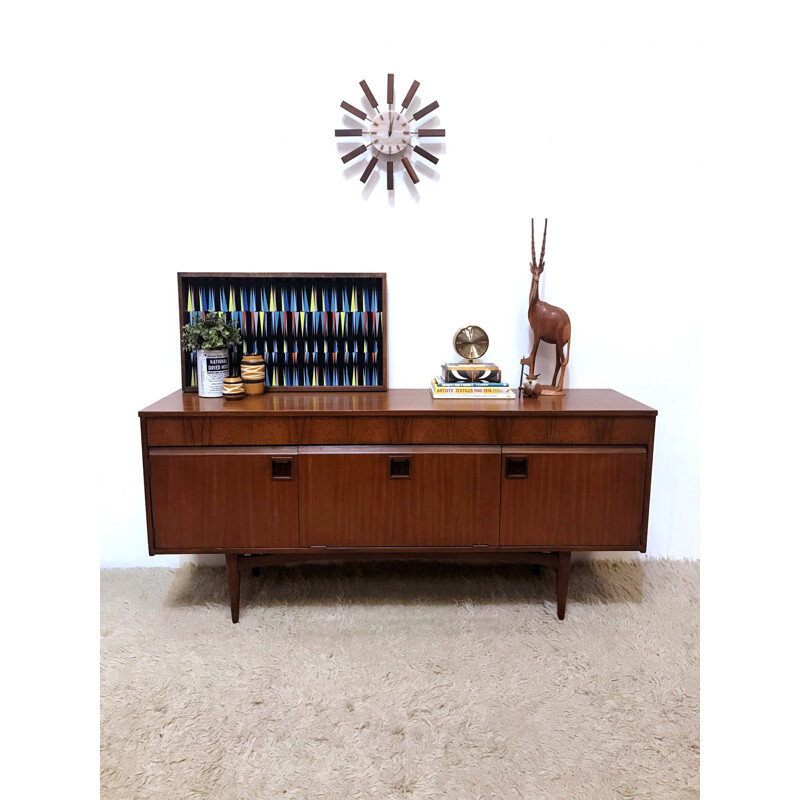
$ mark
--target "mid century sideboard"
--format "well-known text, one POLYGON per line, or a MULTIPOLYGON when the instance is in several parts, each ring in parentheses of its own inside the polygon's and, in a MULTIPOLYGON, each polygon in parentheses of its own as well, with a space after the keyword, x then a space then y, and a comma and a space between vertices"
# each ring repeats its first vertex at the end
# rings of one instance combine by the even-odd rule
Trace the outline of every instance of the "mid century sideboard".
POLYGON ((269 393, 234 402, 177 391, 140 412, 149 554, 221 553, 226 557, 232 621, 239 621, 240 572, 258 566, 319 559, 438 558, 524 561, 557 569, 557 617, 565 616, 571 552, 598 550, 646 550, 656 411, 613 390, 570 389, 565 396, 499 400, 433 400, 428 390, 390 390, 383 392, 269 393))

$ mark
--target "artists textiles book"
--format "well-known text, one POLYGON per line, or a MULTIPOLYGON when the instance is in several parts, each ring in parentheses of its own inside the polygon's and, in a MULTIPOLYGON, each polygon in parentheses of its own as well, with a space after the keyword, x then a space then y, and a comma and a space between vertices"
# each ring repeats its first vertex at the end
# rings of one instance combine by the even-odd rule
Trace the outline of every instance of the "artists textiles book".
POLYGON ((448 399, 475 398, 482 399, 512 399, 516 396, 507 384, 491 384, 485 383, 481 384, 453 383, 447 383, 435 376, 431 381, 430 390, 433 398, 448 399))

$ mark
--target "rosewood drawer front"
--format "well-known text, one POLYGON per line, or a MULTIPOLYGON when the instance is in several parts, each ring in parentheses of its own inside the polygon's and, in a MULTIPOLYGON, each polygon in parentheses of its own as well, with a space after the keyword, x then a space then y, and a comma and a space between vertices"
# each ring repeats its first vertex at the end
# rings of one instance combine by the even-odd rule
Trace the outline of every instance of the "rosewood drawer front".
POLYGON ((645 480, 647 465, 647 450, 643 447, 503 447, 503 468, 500 531, 500 544, 506 546, 534 545, 557 548, 620 549, 640 548, 644 527, 645 480))
POLYGON ((280 448, 237 447, 233 448, 151 448, 149 456, 150 489, 154 548, 156 552, 207 552, 253 548, 286 548, 298 546, 298 484, 296 472, 297 448, 280 448))
POLYGON ((300 510, 300 544, 304 547, 448 547, 498 544, 500 489, 500 450, 496 447, 319 447, 299 448, 300 510))
POLYGON ((499 416, 467 418, 443 415, 409 417, 326 417, 322 416, 270 418, 249 417, 216 419, 207 417, 159 418, 147 420, 147 435, 150 446, 345 445, 416 445, 433 444, 450 445, 585 444, 612 445, 647 444, 652 432, 651 419, 594 416, 561 418, 511 418, 499 416))

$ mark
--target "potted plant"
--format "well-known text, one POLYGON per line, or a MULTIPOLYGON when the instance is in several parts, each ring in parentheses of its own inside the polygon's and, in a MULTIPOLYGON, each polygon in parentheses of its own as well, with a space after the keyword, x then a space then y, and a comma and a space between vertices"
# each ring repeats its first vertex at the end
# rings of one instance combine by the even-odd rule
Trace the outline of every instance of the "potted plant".
POLYGON ((242 343, 242 337, 238 327, 227 321, 223 314, 207 313, 203 318, 182 327, 182 348, 188 351, 194 349, 197 353, 197 372, 198 394, 203 397, 221 397, 223 393, 223 381, 228 376, 230 363, 229 354, 229 346, 242 343))

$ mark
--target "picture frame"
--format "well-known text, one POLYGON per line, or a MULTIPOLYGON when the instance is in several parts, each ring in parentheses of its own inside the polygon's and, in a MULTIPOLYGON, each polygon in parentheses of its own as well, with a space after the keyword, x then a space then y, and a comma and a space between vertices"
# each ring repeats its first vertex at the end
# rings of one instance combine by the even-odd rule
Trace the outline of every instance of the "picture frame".
MULTIPOLYGON (((386 273, 312 273, 178 272, 179 329, 209 313, 222 314, 241 329, 243 341, 233 360, 237 364, 242 355, 259 354, 265 357, 267 391, 386 391, 388 384, 386 273)), ((185 393, 197 391, 196 352, 181 351, 182 388, 185 393)))

